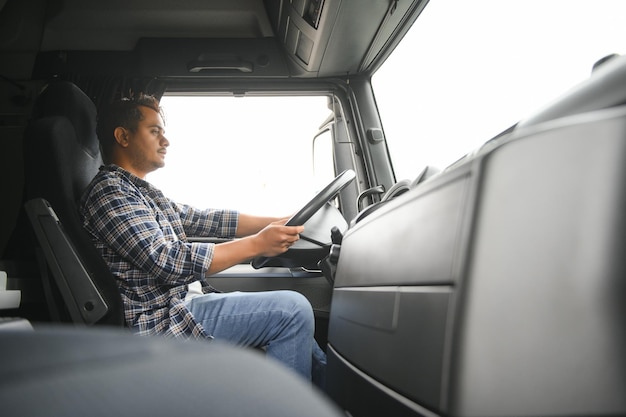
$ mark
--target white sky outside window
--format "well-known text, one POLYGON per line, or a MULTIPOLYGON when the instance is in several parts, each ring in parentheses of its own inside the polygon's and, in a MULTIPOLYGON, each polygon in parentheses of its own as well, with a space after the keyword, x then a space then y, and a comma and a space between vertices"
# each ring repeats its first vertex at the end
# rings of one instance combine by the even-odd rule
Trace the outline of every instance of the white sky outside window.
POLYGON ((252 214, 278 216, 290 215, 299 209, 315 194, 312 173, 312 141, 319 127, 329 114, 326 97, 223 97, 165 96, 160 101, 165 114, 165 134, 170 142, 166 159, 166 166, 148 175, 147 179, 175 201, 193 205, 200 208, 229 208, 252 214))
POLYGON ((626 53, 626 0, 526 0, 522 1, 500 0, 431 0, 406 37, 374 76, 373 85, 385 133, 398 180, 415 178, 424 166, 432 165, 443 168, 517 122, 545 105, 588 77, 594 62, 610 53, 626 53))

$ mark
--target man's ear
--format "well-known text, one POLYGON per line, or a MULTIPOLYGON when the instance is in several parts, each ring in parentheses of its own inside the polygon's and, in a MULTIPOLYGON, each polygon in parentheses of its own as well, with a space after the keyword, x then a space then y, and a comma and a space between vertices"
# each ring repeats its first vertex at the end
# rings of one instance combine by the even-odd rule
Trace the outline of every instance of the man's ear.
POLYGON ((128 146, 128 130, 122 127, 117 127, 114 131, 114 135, 117 143, 121 146, 124 147, 128 146))

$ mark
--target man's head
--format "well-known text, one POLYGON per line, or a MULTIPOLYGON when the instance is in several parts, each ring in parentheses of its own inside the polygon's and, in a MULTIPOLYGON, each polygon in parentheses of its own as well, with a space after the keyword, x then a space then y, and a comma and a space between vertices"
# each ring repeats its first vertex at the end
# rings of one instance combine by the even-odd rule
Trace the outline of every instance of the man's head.
POLYGON ((142 95, 134 99, 124 99, 113 102, 99 112, 97 127, 97 132, 105 162, 116 164, 143 178, 147 173, 163 166, 166 149, 169 144, 164 135, 164 124, 161 109, 158 102, 153 96, 142 95))

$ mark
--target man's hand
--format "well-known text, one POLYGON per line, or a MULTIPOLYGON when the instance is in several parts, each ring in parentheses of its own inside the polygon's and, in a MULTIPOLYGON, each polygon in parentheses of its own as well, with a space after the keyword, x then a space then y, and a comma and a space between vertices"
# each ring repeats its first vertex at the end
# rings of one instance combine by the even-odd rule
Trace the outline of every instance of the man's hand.
POLYGON ((304 231, 304 226, 284 226, 289 218, 284 218, 267 225, 255 234, 239 239, 215 245, 213 258, 210 266, 206 274, 211 275, 237 264, 259 256, 271 257, 279 255, 287 251, 290 246, 299 239, 299 234, 304 231))
POLYGON ((279 221, 273 222, 256 234, 255 239, 257 242, 259 250, 259 256, 264 256, 269 257, 276 256, 287 251, 299 238, 299 234, 303 232, 304 228, 303 226, 284 226, 288 219, 286 218, 279 221))

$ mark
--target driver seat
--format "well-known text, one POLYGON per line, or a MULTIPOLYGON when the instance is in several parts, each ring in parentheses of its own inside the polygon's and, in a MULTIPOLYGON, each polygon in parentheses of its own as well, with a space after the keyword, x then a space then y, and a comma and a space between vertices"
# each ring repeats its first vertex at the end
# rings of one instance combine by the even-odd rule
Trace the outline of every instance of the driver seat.
POLYGON ((91 99, 72 83, 60 81, 49 84, 37 99, 32 120, 26 131, 24 140, 25 168, 25 188, 26 210, 46 260, 40 263, 44 288, 48 287, 47 300, 49 305, 64 304, 66 309, 58 308, 56 320, 85 324, 102 324, 120 326, 124 324, 123 305, 113 276, 82 225, 78 211, 78 203, 82 193, 102 164, 102 160, 95 128, 96 122, 96 108, 91 99), (53 279, 46 279, 51 274, 53 279))

